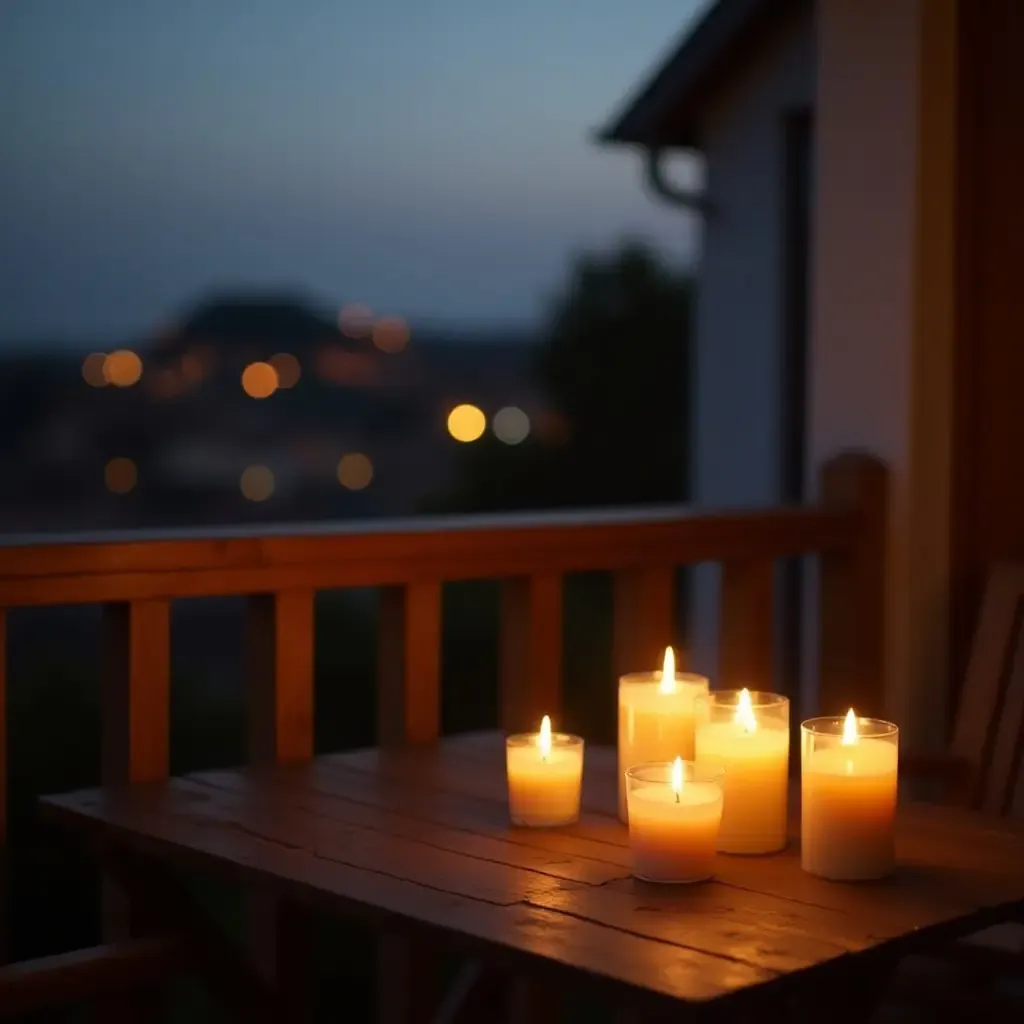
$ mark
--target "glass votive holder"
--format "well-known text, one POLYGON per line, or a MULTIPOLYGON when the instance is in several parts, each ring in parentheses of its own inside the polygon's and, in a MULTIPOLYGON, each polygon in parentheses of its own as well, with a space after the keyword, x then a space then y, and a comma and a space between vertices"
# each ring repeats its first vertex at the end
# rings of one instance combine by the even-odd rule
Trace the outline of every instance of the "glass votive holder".
POLYGON ((707 768, 677 758, 674 762, 669 761, 645 763, 628 768, 625 773, 627 793, 629 840, 633 875, 641 881, 674 884, 696 882, 712 877, 719 828, 723 810, 722 770, 714 767, 707 768))
POLYGON ((891 873, 895 865, 894 827, 898 785, 898 726, 888 721, 857 717, 851 709, 846 716, 809 719, 801 724, 801 863, 805 871, 831 880, 855 881, 881 878, 891 873))
POLYGON ((584 741, 580 736, 543 732, 510 735, 506 740, 506 759, 509 812, 512 824, 531 827, 554 827, 574 823, 579 819, 584 751, 584 741))
POLYGON ((709 685, 707 677, 695 673, 674 671, 674 659, 666 658, 666 666, 659 671, 629 673, 620 677, 618 692, 618 750, 619 818, 627 822, 625 771, 632 765, 649 762, 670 760, 678 756, 688 761, 694 760, 694 718, 696 697, 708 693, 709 685))
POLYGON ((744 689, 715 691, 696 699, 695 760, 700 765, 717 765, 724 769, 724 808, 718 839, 718 851, 733 854, 766 854, 784 849, 787 839, 789 784, 790 702, 784 695, 744 689))

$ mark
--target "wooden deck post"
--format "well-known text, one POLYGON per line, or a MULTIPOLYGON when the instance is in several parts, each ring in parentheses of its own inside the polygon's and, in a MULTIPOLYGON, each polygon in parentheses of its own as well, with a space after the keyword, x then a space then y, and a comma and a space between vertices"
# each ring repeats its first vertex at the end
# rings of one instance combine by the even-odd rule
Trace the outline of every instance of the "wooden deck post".
POLYGON ((886 619, 886 522, 888 502, 888 476, 884 462, 869 454, 850 452, 831 459, 821 468, 820 479, 821 500, 827 506, 852 513, 856 519, 855 543, 844 548, 824 551, 821 558, 819 609, 819 705, 822 715, 839 714, 852 705, 860 715, 879 716, 884 711, 884 654, 886 619))

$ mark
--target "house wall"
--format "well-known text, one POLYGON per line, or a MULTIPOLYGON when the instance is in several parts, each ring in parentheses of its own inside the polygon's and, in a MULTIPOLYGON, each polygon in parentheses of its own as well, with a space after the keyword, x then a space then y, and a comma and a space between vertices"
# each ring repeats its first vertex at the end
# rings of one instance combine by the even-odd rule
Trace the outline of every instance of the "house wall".
POLYGON ((886 605, 885 691, 887 713, 901 725, 901 744, 919 748, 942 741, 947 690, 950 576, 951 453, 953 432, 955 252, 957 0, 818 0, 817 20, 816 191, 813 238, 810 453, 813 465, 845 448, 865 448, 887 460, 891 474, 886 605))
MULTIPOLYGON (((784 117, 788 111, 808 107, 813 100, 815 67, 812 5, 808 3, 780 24, 708 106, 700 131, 706 160, 706 190, 712 208, 705 220, 696 312, 693 425, 693 494, 696 504, 721 508, 777 503, 781 498, 782 388, 785 308, 784 213, 784 117)), ((689 660, 696 670, 716 674, 718 571, 705 565, 694 571, 689 660)), ((767 680, 751 683, 767 689, 767 680)))

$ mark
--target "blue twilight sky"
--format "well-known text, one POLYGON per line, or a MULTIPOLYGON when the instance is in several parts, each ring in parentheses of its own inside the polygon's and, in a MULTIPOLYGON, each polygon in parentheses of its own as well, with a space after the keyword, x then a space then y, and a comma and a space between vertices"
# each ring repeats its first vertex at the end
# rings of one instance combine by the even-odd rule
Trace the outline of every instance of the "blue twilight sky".
POLYGON ((635 154, 593 146, 589 136, 664 53, 706 0, 1 0, 0 25, 0 340, 55 336, 75 341, 150 330, 214 289, 299 288, 325 302, 361 301, 383 312, 450 321, 533 320, 560 281, 573 250, 611 245, 624 234, 644 236, 679 257, 691 252, 694 231, 685 216, 645 195, 635 154))

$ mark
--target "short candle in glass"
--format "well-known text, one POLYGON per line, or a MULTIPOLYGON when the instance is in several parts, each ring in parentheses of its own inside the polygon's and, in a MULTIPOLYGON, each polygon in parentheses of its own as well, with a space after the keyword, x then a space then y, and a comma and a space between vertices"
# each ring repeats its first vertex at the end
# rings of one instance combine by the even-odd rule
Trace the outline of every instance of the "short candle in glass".
POLYGON ((627 819, 625 772, 630 765, 658 761, 670 761, 678 756, 685 760, 694 760, 694 704, 697 697, 708 692, 708 678, 697 674, 676 672, 674 653, 670 646, 666 649, 662 671, 625 674, 619 680, 618 734, 619 816, 624 823, 627 819))
POLYGON ((724 807, 717 851, 735 854, 765 854, 784 849, 787 839, 788 778, 790 736, 788 699, 781 695, 743 689, 712 692, 696 700, 695 759, 699 765, 714 764, 724 769, 724 807))
POLYGON ((510 818, 513 824, 532 827, 554 827, 573 823, 579 819, 584 749, 582 737, 552 732, 549 716, 544 716, 539 733, 510 735, 506 741, 506 759, 510 818))
POLYGON ((851 881, 875 879, 888 875, 895 866, 894 833, 898 775, 898 727, 891 722, 857 717, 851 708, 845 717, 806 720, 801 727, 802 788, 801 853, 802 867, 809 873, 833 880, 851 881))
POLYGON ((704 880, 712 876, 718 835, 723 809, 722 774, 720 769, 708 769, 677 757, 674 762, 655 762, 630 767, 625 774, 627 785, 629 840, 633 875, 643 881, 661 883, 686 883, 704 880))

